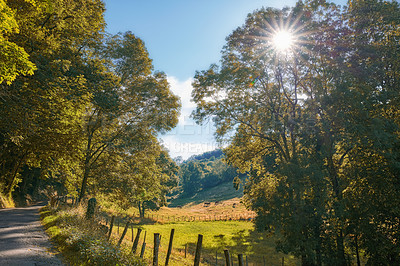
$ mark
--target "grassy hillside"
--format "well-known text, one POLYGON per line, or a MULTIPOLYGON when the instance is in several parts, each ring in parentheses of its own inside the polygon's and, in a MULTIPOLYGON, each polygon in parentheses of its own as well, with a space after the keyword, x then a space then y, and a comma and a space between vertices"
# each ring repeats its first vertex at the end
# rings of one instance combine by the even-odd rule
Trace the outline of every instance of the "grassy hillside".
POLYGON ((171 199, 168 203, 168 206, 171 207, 183 206, 189 204, 194 204, 192 205, 199 204, 205 202, 209 202, 222 201, 229 200, 235 198, 241 198, 243 195, 243 188, 241 185, 239 190, 235 190, 232 182, 227 182, 219 185, 215 187, 205 190, 203 190, 190 197, 180 197, 175 199, 171 199))

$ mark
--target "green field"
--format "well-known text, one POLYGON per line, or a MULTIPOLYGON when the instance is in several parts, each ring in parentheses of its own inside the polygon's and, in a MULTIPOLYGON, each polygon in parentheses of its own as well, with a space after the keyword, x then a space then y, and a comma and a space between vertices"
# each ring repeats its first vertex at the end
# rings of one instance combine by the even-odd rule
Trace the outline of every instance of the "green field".
MULTIPOLYGON (((193 265, 194 253, 199 233, 203 235, 202 261, 203 265, 215 265, 216 259, 216 253, 218 253, 218 265, 224 265, 223 256, 223 250, 228 249, 232 255, 233 259, 237 266, 237 255, 240 253, 247 257, 250 266, 256 263, 262 264, 265 259, 266 265, 282 265, 282 258, 284 258, 285 265, 299 265, 299 261, 292 256, 276 252, 274 248, 274 239, 266 234, 254 231, 252 222, 235 221, 195 222, 181 222, 164 224, 140 225, 134 227, 143 229, 138 247, 142 246, 145 231, 146 233, 146 249, 145 256, 150 262, 152 257, 152 253, 154 233, 160 233, 161 237, 160 256, 160 264, 164 264, 165 259, 168 247, 171 229, 175 229, 173 245, 173 251, 169 265, 193 265), (187 257, 185 260, 185 244, 188 249, 187 257)), ((131 230, 125 238, 128 245, 131 245, 131 230)), ((120 228, 121 233, 124 228, 120 228)), ((134 235, 136 234, 136 230, 134 230, 134 235)))
MULTIPOLYGON (((160 265, 164 265, 170 236, 171 229, 175 229, 172 254, 169 265, 193 265, 194 255, 199 234, 203 234, 202 257, 202 265, 216 265, 216 254, 218 258, 218 265, 224 265, 224 249, 228 249, 232 256, 234 263, 238 266, 237 255, 242 253, 248 261, 248 265, 265 265, 278 265, 282 265, 282 257, 285 265, 300 265, 299 260, 290 255, 286 255, 275 251, 275 240, 273 236, 269 236, 266 232, 259 232, 255 231, 253 223, 248 221, 201 221, 197 220, 193 222, 177 222, 165 221, 134 225, 134 237, 139 227, 143 230, 140 238, 138 252, 139 254, 143 241, 144 236, 146 232, 146 248, 145 257, 150 264, 153 254, 154 233, 161 234, 160 259, 160 265), (185 257, 185 245, 188 249, 185 257)), ((243 190, 234 190, 232 182, 227 182, 210 189, 202 191, 191 197, 172 199, 169 203, 169 207, 162 207, 159 211, 147 211, 149 217, 197 217, 234 216, 242 214, 248 216, 254 214, 246 209, 239 199, 243 196, 243 190), (211 202, 208 206, 204 206, 203 202, 211 202)), ((132 247, 132 232, 130 229, 125 238, 127 246, 132 247)), ((136 217, 137 209, 131 208, 128 214, 136 217)), ((124 226, 120 224, 119 233, 121 234, 124 226)), ((116 233, 117 229, 112 230, 116 233)), ((119 238, 115 235, 115 239, 119 238)))

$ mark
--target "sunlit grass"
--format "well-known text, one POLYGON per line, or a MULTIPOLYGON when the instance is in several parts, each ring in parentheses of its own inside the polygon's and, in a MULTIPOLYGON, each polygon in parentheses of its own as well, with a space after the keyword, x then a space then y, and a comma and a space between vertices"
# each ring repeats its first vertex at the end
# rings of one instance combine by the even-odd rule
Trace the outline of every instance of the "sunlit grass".
POLYGON ((130 255, 128 250, 117 247, 114 243, 107 240, 105 232, 101 226, 96 222, 85 219, 84 212, 82 207, 74 208, 67 208, 63 210, 58 209, 56 210, 46 207, 41 210, 41 215, 42 223, 50 237, 69 265, 135 265, 140 266, 144 265, 143 261, 136 257, 130 255))
POLYGON ((0 194, 0 208, 10 208, 15 207, 15 204, 12 199, 9 198, 5 196, 1 193, 0 194))
MULTIPOLYGON (((149 262, 152 258, 152 251, 154 240, 154 233, 158 233, 161 235, 160 256, 160 261, 164 263, 168 247, 171 229, 175 229, 173 244, 173 250, 170 265, 193 265, 194 254, 199 233, 203 235, 203 245, 202 256, 204 265, 215 265, 215 257, 218 252, 218 259, 222 266, 223 254, 224 249, 228 249, 231 253, 233 257, 236 261, 238 253, 248 257, 249 262, 253 262, 263 263, 263 255, 267 265, 272 265, 281 264, 283 257, 286 265, 298 265, 299 261, 292 256, 276 252, 274 245, 275 239, 265 233, 255 232, 252 222, 238 221, 197 222, 181 222, 164 224, 142 225, 135 226, 134 235, 136 235, 136 228, 142 228, 142 232, 139 244, 139 250, 142 245, 144 236, 144 232, 146 232, 146 249, 145 256, 149 262), (185 245, 189 249, 185 260, 185 245)), ((131 230, 125 238, 127 243, 131 243, 131 230)), ((124 230, 121 225, 120 233, 124 230)))

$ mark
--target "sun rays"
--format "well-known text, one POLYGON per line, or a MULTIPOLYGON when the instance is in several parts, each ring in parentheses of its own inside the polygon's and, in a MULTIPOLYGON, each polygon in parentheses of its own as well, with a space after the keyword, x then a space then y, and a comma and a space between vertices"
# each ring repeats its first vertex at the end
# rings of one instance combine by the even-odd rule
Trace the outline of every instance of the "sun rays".
POLYGON ((307 52, 306 44, 310 42, 306 40, 308 35, 312 33, 307 28, 307 23, 304 18, 304 13, 301 12, 297 14, 293 12, 287 13, 287 11, 276 12, 278 11, 267 10, 263 17, 259 17, 261 23, 256 23, 253 34, 249 35, 248 38, 250 38, 257 42, 257 52, 260 56, 265 55, 275 58, 275 60, 279 60, 283 58, 299 58, 300 53, 307 52))

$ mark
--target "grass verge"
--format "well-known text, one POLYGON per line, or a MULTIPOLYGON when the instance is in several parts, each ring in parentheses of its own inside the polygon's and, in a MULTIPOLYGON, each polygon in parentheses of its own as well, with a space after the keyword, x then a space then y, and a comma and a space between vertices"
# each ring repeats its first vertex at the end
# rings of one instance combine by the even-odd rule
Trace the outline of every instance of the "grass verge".
POLYGON ((114 244, 106 239, 106 228, 95 221, 89 221, 84 218, 84 213, 83 208, 79 207, 75 208, 53 209, 49 207, 44 207, 41 211, 41 215, 42 223, 50 237, 69 265, 133 265, 142 266, 146 265, 144 261, 137 257, 132 255, 124 246, 118 247, 114 244))

